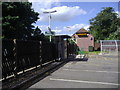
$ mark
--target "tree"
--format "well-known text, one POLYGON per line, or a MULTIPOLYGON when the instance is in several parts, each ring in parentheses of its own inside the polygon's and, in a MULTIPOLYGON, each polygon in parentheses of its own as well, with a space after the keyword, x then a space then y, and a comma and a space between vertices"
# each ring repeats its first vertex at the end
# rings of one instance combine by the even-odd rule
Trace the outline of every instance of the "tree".
POLYGON ((120 20, 117 16, 117 13, 115 13, 112 7, 105 7, 101 12, 97 14, 97 16, 91 19, 90 18, 90 23, 91 25, 89 29, 90 29, 90 33, 94 36, 96 41, 99 40, 106 40, 107 38, 107 40, 111 39, 114 40, 120 38, 118 35, 118 25, 119 27, 118 22, 120 22, 120 20))
POLYGON ((4 38, 13 39, 20 39, 24 40, 25 39, 29 39, 29 36, 30 38, 34 30, 33 27, 35 27, 31 24, 34 23, 37 21, 38 17, 39 14, 37 12, 33 12, 35 11, 31 8, 32 4, 33 3, 25 2, 3 2, 2 5, 2 35, 4 38))
POLYGON ((29 38, 32 40, 42 41, 49 42, 49 39, 42 33, 41 32, 41 31, 38 27, 38 25, 34 30, 32 36, 29 38))

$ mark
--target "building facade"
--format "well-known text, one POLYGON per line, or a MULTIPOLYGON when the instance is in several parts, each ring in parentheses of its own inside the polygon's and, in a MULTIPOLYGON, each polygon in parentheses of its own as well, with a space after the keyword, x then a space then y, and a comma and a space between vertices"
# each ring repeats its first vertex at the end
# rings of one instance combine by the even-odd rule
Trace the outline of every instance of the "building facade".
POLYGON ((76 33, 72 35, 72 39, 73 37, 74 39, 75 40, 77 45, 81 50, 85 51, 89 51, 91 46, 93 49, 94 45, 94 38, 88 31, 83 28, 81 28, 81 29, 76 32, 76 33))

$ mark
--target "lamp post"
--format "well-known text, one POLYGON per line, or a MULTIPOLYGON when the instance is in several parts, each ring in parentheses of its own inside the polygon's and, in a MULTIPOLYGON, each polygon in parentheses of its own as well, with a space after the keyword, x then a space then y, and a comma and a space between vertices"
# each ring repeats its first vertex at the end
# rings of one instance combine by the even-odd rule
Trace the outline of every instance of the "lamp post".
POLYGON ((49 24, 48 29, 50 33, 50 43, 51 41, 52 37, 51 39, 52 34, 51 27, 51 13, 54 13, 58 11, 55 10, 53 11, 45 11, 42 13, 49 14, 49 24))

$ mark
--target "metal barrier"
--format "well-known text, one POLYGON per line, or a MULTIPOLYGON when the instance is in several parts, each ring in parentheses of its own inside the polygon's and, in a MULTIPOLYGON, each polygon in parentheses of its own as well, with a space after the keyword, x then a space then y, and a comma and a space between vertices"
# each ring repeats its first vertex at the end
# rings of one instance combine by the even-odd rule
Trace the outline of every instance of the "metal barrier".
POLYGON ((15 40, 2 40, 2 79, 7 79, 7 77, 12 75, 16 77, 18 74, 18 73, 22 71, 23 74, 25 70, 33 67, 37 67, 38 65, 42 66, 42 64, 43 64, 50 61, 55 60, 57 58, 56 51, 56 45, 53 43, 47 43, 39 41, 31 41, 15 40))
POLYGON ((118 51, 120 51, 120 40, 100 40, 101 48, 101 54, 107 54, 105 53, 110 54, 118 54, 118 51))
POLYGON ((73 55, 77 54, 78 48, 79 47, 75 44, 74 43, 72 44, 69 43, 68 46, 68 52, 67 50, 68 54, 69 57, 69 55, 73 55))

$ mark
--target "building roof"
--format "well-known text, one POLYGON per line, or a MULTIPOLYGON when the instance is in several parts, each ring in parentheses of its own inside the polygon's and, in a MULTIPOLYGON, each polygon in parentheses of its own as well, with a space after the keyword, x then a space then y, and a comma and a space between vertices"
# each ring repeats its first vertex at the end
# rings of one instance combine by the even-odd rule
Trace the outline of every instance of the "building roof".
POLYGON ((81 29, 76 32, 76 33, 80 33, 87 32, 88 34, 88 31, 83 28, 81 28, 81 29))

